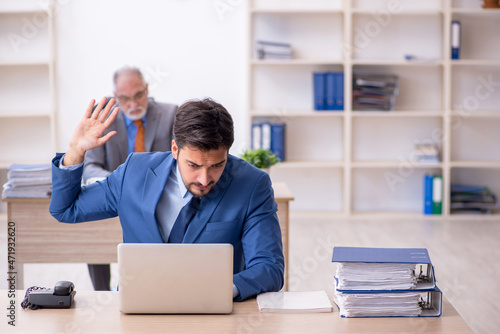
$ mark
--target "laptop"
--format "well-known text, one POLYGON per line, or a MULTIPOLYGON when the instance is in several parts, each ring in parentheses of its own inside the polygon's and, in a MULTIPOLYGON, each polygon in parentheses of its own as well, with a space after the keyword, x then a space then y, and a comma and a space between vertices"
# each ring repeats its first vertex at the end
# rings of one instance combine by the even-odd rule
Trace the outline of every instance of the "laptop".
POLYGON ((231 244, 173 244, 121 243, 117 247, 119 284, 120 311, 124 313, 139 314, 227 314, 232 312, 233 302, 232 290, 233 282, 233 248, 231 244))

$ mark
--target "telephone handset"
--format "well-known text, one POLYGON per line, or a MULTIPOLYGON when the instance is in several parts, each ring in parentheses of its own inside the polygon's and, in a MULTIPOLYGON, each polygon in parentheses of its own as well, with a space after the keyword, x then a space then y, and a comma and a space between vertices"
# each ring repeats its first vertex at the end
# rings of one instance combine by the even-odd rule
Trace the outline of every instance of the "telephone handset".
POLYGON ((33 287, 27 290, 25 298, 22 304, 23 308, 29 308, 33 309, 42 308, 68 308, 70 307, 76 293, 73 283, 68 281, 60 281, 55 284, 54 289, 46 288, 33 287))

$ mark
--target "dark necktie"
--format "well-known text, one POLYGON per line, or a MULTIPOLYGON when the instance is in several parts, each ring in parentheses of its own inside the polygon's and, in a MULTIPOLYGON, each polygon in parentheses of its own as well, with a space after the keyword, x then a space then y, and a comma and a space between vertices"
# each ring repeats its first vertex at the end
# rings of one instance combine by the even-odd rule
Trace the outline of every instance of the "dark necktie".
POLYGON ((196 214, 198 210, 200 202, 200 198, 193 196, 191 200, 182 208, 174 224, 169 236, 168 243, 182 243, 183 238, 189 224, 192 219, 196 214))

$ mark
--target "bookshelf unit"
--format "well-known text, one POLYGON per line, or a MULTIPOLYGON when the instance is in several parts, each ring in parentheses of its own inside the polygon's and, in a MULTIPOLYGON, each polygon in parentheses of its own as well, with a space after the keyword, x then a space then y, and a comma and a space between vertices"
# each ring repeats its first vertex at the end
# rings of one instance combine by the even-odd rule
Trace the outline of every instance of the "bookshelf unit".
POLYGON ((0 106, 0 141, 1 145, 0 170, 5 170, 13 163, 36 163, 49 162, 55 151, 56 143, 55 118, 56 112, 55 65, 53 13, 55 4, 53 0, 42 3, 34 0, 24 1, 5 0, 0 3, 0 97, 2 102, 0 106))
MULTIPOLYGON (((286 123, 286 160, 270 169, 273 182, 286 182, 297 197, 290 208, 297 211, 328 211, 344 216, 366 216, 371 215, 436 218, 463 216, 450 214, 450 183, 485 185, 500 196, 500 151, 496 148, 500 138, 500 75, 500 41, 497 32, 500 27, 500 9, 481 9, 481 2, 476 0, 309 0, 250 0, 248 5, 249 41, 248 73, 249 83, 248 113, 250 123, 269 121, 286 123), (386 74, 396 74, 399 78, 399 92, 392 112, 352 111, 352 76, 355 72, 386 74), (313 107, 313 72, 340 71, 344 73, 344 111, 315 111, 313 107), (443 175, 443 215, 423 216, 423 176, 430 173, 443 175), (261 60, 256 57, 255 44, 257 40, 291 43, 295 54, 291 60, 261 60), (440 163, 420 164, 413 159, 415 143, 435 143, 440 150, 440 163), (451 60, 451 20, 461 20, 461 47, 459 60, 451 60), (405 55, 417 56, 418 60, 406 61, 405 55)), ((495 214, 481 217, 499 217, 495 214)))

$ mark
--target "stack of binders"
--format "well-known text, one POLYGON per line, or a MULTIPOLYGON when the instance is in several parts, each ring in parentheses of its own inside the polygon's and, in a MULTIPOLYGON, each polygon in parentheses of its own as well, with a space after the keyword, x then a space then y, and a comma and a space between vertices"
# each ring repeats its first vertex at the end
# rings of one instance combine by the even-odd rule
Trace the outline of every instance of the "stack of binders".
POLYGON ((416 248, 371 248, 349 247, 334 247, 332 262, 338 263, 335 279, 336 288, 334 300, 342 317, 437 317, 441 315, 442 303, 442 293, 436 286, 433 267, 426 249, 416 248))
POLYGON ((314 110, 344 110, 344 76, 343 72, 315 72, 313 75, 313 80, 314 110))
POLYGON ((253 123, 251 130, 251 149, 253 150, 262 149, 270 151, 281 161, 285 161, 285 136, 286 128, 285 123, 273 123, 263 122, 261 123, 253 123))

